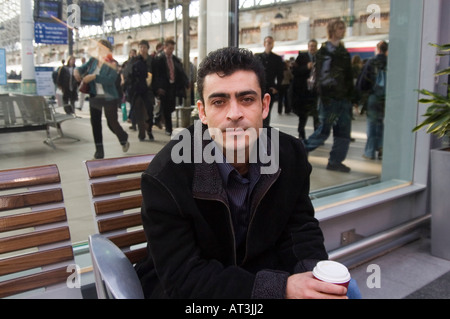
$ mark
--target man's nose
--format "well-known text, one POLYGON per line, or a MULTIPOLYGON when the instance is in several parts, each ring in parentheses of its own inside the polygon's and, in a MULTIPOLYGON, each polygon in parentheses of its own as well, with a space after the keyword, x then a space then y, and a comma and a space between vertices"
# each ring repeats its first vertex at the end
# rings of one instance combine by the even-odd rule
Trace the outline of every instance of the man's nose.
POLYGON ((227 114, 227 118, 232 121, 236 121, 242 118, 243 116, 243 114, 240 106, 237 100, 232 99, 230 102, 230 106, 227 114))

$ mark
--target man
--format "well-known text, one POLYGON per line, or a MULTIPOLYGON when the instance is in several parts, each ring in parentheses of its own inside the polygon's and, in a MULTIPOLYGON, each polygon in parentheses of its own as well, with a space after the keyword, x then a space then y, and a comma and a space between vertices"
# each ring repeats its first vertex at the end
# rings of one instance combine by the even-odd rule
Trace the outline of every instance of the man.
POLYGON ((272 52, 274 45, 274 40, 272 36, 266 36, 264 40, 264 52, 256 55, 261 59, 264 66, 267 86, 265 93, 269 93, 271 98, 269 109, 269 114, 264 121, 264 125, 266 126, 270 125, 270 115, 275 98, 279 91, 283 80, 284 64, 282 58, 278 55, 272 52))
POLYGON ((136 110, 135 114, 137 120, 139 132, 138 136, 140 141, 143 141, 145 138, 145 130, 147 130, 148 137, 151 142, 155 139, 152 132, 153 120, 153 107, 155 103, 155 97, 151 88, 152 78, 152 71, 153 57, 147 53, 150 48, 149 42, 145 40, 141 40, 139 43, 139 53, 138 57, 145 63, 147 72, 147 76, 145 80, 145 85, 142 85, 144 89, 145 93, 141 95, 141 98, 136 102, 142 106, 137 108, 135 105, 136 110), (141 121, 141 128, 139 125, 139 121, 141 121), (145 126, 143 125, 143 121, 145 121, 145 126))
POLYGON ((269 113, 270 95, 264 92, 264 69, 259 60, 248 50, 231 47, 212 52, 201 62, 198 73, 198 90, 200 98, 197 104, 201 122, 181 132, 158 153, 142 176, 141 188, 143 197, 142 218, 148 242, 149 258, 135 266, 147 298, 345 298, 346 288, 313 279, 310 271, 319 260, 328 258, 323 243, 323 235, 314 216, 314 210, 308 195, 311 169, 301 142, 292 136, 263 127, 263 120, 269 113), (267 161, 265 157, 269 153, 279 159, 273 171, 265 171, 267 161), (255 148, 259 150, 257 160, 251 160, 255 148), (187 147, 183 151, 178 145, 187 143, 187 147), (240 157, 238 153, 245 149, 245 155, 240 157))
POLYGON ((309 116, 313 116, 314 131, 319 127, 319 121, 317 107, 317 93, 315 89, 315 83, 308 83, 308 79, 311 79, 311 74, 314 79, 315 66, 315 62, 318 45, 317 41, 315 39, 311 39, 308 43, 308 52, 300 52, 294 63, 292 70, 293 76, 294 76, 292 84, 292 102, 294 111, 299 117, 298 131, 300 139, 305 139, 305 127, 309 116))
MULTIPOLYGON (((183 69, 181 61, 175 56, 173 54, 175 47, 175 42, 170 39, 165 41, 164 46, 164 50, 156 57, 154 65, 154 89, 160 100, 160 104, 161 112, 164 118, 166 134, 170 136, 172 133, 172 113, 175 109, 176 101, 176 97, 185 95, 184 90, 188 87, 189 81, 183 69)), ((155 125, 160 126, 158 117, 155 121, 155 125)))
POLYGON ((378 153, 377 158, 382 160, 382 149, 384 126, 385 100, 386 94, 385 90, 386 86, 386 72, 387 66, 388 44, 384 41, 380 41, 377 45, 376 56, 370 59, 365 65, 359 78, 357 86, 359 90, 365 93, 368 93, 367 108, 367 139, 363 158, 374 160, 377 151, 378 153))
POLYGON ((350 56, 348 52, 341 41, 344 38, 346 29, 345 23, 341 20, 337 19, 330 22, 327 27, 328 39, 321 47, 316 56, 316 69, 317 87, 319 95, 319 115, 320 125, 316 131, 305 141, 305 145, 308 152, 312 151, 324 143, 329 136, 332 128, 334 140, 326 169, 341 172, 350 172, 350 168, 342 163, 346 158, 350 143, 351 123, 351 113, 353 94, 353 76, 350 56))

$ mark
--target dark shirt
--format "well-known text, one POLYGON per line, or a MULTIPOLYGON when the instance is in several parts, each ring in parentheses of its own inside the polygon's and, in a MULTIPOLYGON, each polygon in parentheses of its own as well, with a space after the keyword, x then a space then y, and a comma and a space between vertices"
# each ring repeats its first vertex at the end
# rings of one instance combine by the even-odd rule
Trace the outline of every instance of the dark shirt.
POLYGON ((219 170, 227 196, 233 225, 235 239, 237 260, 238 264, 242 261, 245 255, 245 241, 250 219, 250 197, 253 190, 260 177, 260 171, 261 171, 259 163, 250 163, 248 173, 244 176, 240 175, 234 167, 224 159, 222 163, 217 163, 219 170))

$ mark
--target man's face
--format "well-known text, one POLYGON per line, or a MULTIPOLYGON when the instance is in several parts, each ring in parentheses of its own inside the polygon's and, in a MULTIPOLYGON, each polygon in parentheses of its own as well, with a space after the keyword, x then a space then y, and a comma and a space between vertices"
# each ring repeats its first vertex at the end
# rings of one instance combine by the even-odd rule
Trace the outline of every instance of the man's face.
POLYGON ((239 70, 228 76, 221 77, 215 73, 206 76, 204 82, 203 97, 204 95, 204 104, 200 101, 197 102, 200 118, 203 124, 207 125, 212 136, 215 131, 222 133, 213 138, 218 145, 222 147, 224 155, 234 150, 235 152, 244 149, 248 152, 259 134, 259 130, 263 125, 263 119, 268 116, 269 109, 270 95, 267 94, 261 99, 262 94, 256 74, 251 71, 247 71, 239 70), (250 133, 256 132, 257 136, 250 133))
POLYGON ((317 51, 317 43, 313 41, 312 41, 308 43, 308 50, 310 54, 314 55, 317 51))
POLYGON ((335 31, 334 35, 336 39, 340 39, 340 40, 344 38, 345 37, 346 29, 345 25, 341 23, 340 23, 336 25, 336 29, 333 31, 335 31))
POLYGON ((149 48, 145 45, 139 45, 139 54, 142 56, 147 56, 148 54, 148 52, 149 48))
POLYGON ((169 45, 165 46, 164 50, 167 55, 172 55, 174 51, 175 46, 171 44, 167 44, 169 45))
POLYGON ((274 41, 273 39, 269 37, 270 38, 266 38, 264 42, 265 52, 271 52, 274 46, 274 41))

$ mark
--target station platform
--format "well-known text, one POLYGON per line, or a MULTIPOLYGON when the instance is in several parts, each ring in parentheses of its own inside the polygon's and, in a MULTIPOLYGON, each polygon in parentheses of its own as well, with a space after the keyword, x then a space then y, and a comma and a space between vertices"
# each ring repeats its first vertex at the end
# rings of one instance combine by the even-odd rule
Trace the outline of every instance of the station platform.
MULTIPOLYGON (((78 119, 65 122, 62 126, 65 135, 79 138, 78 142, 68 139, 55 140, 56 150, 44 144, 45 132, 24 132, 3 134, 0 140, 0 169, 4 169, 51 164, 57 164, 60 171, 72 241, 75 246, 86 242, 89 235, 95 232, 90 204, 88 199, 87 176, 82 161, 92 159, 95 150, 93 141, 87 100, 82 111, 77 110, 78 119)), ((357 280, 364 299, 443 298, 450 298, 450 261, 432 256, 430 252, 430 238, 429 232, 426 228, 423 235, 420 239, 382 254, 375 258, 350 269, 353 278, 357 280), (375 287, 369 282, 372 278, 371 265, 379 265, 380 275, 380 287, 375 287)), ((318 192, 336 185, 355 182, 366 179, 377 179, 381 174, 381 161, 362 158, 366 137, 366 120, 364 115, 354 114, 355 118, 352 124, 352 136, 355 140, 351 144, 349 153, 345 162, 352 170, 350 174, 327 171, 325 168, 332 142, 332 137, 321 147, 310 154, 309 159, 313 167, 311 179, 311 192, 318 192)), ((120 122, 129 135, 130 149, 124 154, 118 140, 107 127, 105 119, 103 123, 103 134, 105 150, 105 157, 118 157, 132 155, 157 153, 170 139, 162 129, 154 128, 153 133, 156 141, 138 141, 137 132, 129 129, 131 124, 121 120, 121 114, 118 109, 120 122)), ((298 116, 291 114, 278 114, 275 103, 272 113, 271 125, 287 133, 297 137, 298 116)), ((88 289, 84 298, 95 298, 95 293, 88 289)), ((312 119, 306 126, 307 135, 312 133, 312 119)), ((52 134, 57 134, 53 129, 52 134)))

